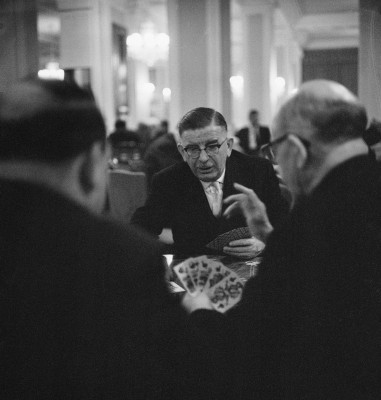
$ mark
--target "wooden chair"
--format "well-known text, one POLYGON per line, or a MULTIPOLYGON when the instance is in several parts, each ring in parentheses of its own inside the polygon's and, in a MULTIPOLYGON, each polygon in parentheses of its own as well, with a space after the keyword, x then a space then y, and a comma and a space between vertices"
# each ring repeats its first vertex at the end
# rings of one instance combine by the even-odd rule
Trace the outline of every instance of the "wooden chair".
POLYGON ((146 175, 142 172, 133 172, 125 170, 110 170, 108 173, 108 196, 110 215, 122 223, 129 223, 133 214, 138 207, 144 205, 147 195, 146 175))

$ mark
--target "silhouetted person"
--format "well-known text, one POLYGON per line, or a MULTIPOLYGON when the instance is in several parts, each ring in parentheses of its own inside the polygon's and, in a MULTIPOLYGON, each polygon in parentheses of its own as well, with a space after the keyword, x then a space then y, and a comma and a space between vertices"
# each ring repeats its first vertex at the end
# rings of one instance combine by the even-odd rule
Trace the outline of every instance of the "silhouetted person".
POLYGON ((103 119, 92 98, 78 86, 64 81, 30 79, 15 85, 0 97, 0 390, 0 399, 7 400, 95 399, 190 399, 222 397, 227 368, 224 351, 215 353, 216 340, 225 348, 220 332, 218 315, 210 340, 198 339, 198 332, 203 326, 202 313, 190 319, 168 291, 164 276, 165 268, 162 262, 162 247, 138 231, 123 227, 96 214, 102 210, 105 196, 108 152, 103 119))
POLYGON ((263 145, 267 144, 270 140, 270 131, 268 127, 260 125, 259 120, 259 112, 253 109, 249 113, 249 126, 243 128, 239 130, 236 134, 236 136, 239 140, 239 145, 244 153, 250 155, 261 155, 260 149, 263 145))
POLYGON ((135 152, 141 153, 139 147, 141 141, 138 134, 135 132, 127 129, 126 123, 124 120, 118 119, 115 123, 115 130, 110 134, 108 138, 112 146, 113 152, 113 156, 119 159, 120 161, 125 162, 133 158, 135 152))

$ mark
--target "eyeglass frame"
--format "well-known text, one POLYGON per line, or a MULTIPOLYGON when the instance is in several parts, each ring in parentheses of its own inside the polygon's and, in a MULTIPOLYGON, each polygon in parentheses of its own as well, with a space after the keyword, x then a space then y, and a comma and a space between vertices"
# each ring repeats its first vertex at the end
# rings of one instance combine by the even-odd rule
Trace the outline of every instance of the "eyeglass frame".
POLYGON ((273 161, 276 157, 274 150, 274 145, 278 145, 289 138, 290 136, 294 136, 298 138, 302 143, 308 152, 309 146, 310 148, 311 143, 305 139, 300 137, 300 136, 290 133, 286 133, 278 138, 265 144, 260 148, 261 152, 265 152, 269 150, 273 161))
POLYGON ((207 145, 203 148, 198 147, 200 146, 195 146, 191 145, 184 147, 180 144, 180 145, 190 158, 195 159, 199 158, 201 155, 201 153, 204 149, 205 152, 208 156, 215 155, 219 154, 220 149, 223 144, 228 140, 228 137, 227 137, 220 143, 219 143, 207 145), (187 152, 190 150, 190 147, 194 147, 193 150, 201 151, 197 156, 193 156, 187 152), (211 153, 208 152, 208 147, 211 147, 209 146, 217 147, 217 150, 214 154, 213 152, 211 153))

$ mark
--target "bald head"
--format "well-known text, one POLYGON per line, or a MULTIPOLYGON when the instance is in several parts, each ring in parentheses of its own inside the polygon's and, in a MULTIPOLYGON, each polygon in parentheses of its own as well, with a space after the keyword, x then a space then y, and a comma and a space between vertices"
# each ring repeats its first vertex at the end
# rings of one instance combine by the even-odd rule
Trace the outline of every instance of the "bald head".
POLYGON ((299 91, 294 95, 284 104, 275 118, 273 130, 276 136, 286 133, 294 134, 307 140, 314 140, 326 143, 342 142, 362 137, 367 125, 367 118, 364 106, 360 103, 355 95, 342 85, 336 82, 325 80, 314 80, 305 83, 301 86, 299 91))

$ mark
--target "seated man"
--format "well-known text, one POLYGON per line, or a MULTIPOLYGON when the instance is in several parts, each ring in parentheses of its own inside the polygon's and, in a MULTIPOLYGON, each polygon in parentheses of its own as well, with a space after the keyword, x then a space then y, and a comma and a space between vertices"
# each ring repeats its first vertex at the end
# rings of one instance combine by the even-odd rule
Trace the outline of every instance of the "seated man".
POLYGON ((217 398, 225 391, 224 382, 228 382, 225 351, 212 354, 219 339, 220 328, 215 326, 209 340, 197 339, 197 317, 191 324, 187 315, 168 292, 165 282, 161 251, 157 243, 132 229, 126 229, 97 215, 104 203, 108 152, 105 142, 105 126, 100 112, 87 92, 68 82, 29 79, 12 87, 0 96, 0 369, 0 400, 100 399, 180 399, 217 398))
MULTIPOLYGON (((271 223, 276 226, 287 213, 287 205, 281 196, 278 181, 271 163, 265 159, 247 156, 232 149, 233 139, 227 137, 227 125, 223 116, 218 112, 209 108, 197 108, 188 112, 179 123, 180 142, 178 148, 185 162, 178 163, 162 171, 154 176, 150 193, 145 205, 137 210, 132 219, 132 223, 137 224, 155 235, 159 235, 164 227, 171 227, 173 234, 175 252, 184 256, 214 253, 206 245, 221 234, 237 228, 246 226, 243 216, 235 216, 228 220, 221 217, 223 210, 222 199, 236 192, 232 182, 238 182, 253 189, 265 204, 271 223), (210 187, 212 183, 217 185, 214 189, 210 187)), ((223 253, 245 259, 253 258, 263 247, 263 243, 253 236, 231 241, 229 245, 223 248, 223 253)))

